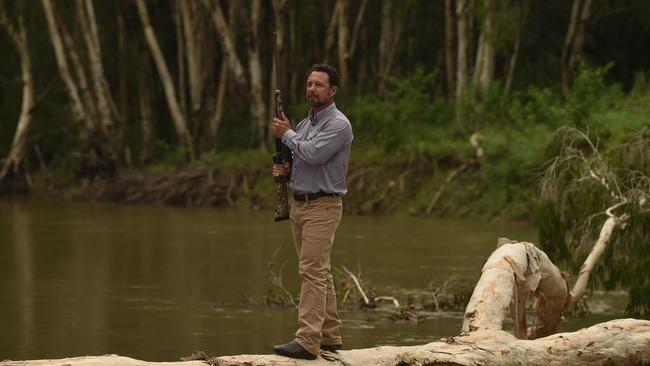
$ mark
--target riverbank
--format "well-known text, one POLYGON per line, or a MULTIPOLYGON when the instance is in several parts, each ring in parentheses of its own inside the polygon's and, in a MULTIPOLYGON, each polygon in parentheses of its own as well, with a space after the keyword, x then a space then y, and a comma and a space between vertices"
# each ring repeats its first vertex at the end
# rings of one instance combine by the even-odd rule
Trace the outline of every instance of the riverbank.
MULTIPOLYGON (((437 156, 409 154, 396 156, 366 153, 353 156, 348 173, 348 193, 344 199, 347 212, 356 215, 389 214, 413 216, 494 219, 506 221, 528 221, 531 214, 530 198, 533 192, 532 186, 507 187, 489 182, 479 160, 471 157, 461 157, 450 153, 437 156)), ((165 205, 250 208, 254 210, 272 209, 275 201, 275 184, 270 173, 269 154, 249 151, 242 154, 232 153, 206 157, 192 164, 177 166, 163 163, 140 170, 126 170, 115 178, 70 180, 54 179, 42 173, 35 176, 31 194, 37 197, 53 197, 73 200, 165 205)))

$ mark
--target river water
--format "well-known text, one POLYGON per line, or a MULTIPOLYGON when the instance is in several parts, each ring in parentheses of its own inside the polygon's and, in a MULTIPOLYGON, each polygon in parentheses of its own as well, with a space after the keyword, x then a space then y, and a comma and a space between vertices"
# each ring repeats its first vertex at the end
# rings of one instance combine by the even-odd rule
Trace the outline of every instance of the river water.
MULTIPOLYGON (((270 353, 272 345, 290 340, 297 326, 296 310, 256 305, 272 286, 267 278, 267 265, 272 260, 278 266, 287 260, 283 275, 284 286, 294 293, 298 291, 297 266, 288 222, 273 223, 272 212, 259 211, 34 201, 0 201, 0 360, 54 358, 113 353, 151 361, 174 361, 200 349, 212 355, 251 353, 270 353)), ((361 267, 364 279, 371 281, 381 294, 398 295, 410 290, 425 290, 431 281, 440 281, 452 275, 479 277, 482 264, 495 247, 498 236, 536 242, 536 229, 525 225, 399 217, 360 217, 344 215, 333 249, 333 266, 354 269, 361 267)), ((342 311, 345 348, 421 344, 458 334, 462 320, 461 312, 433 312, 420 322, 396 322, 384 320, 369 311, 342 311)), ((561 330, 575 330, 598 322, 621 317, 626 298, 622 293, 595 294, 590 303, 592 315, 568 319, 561 330)))

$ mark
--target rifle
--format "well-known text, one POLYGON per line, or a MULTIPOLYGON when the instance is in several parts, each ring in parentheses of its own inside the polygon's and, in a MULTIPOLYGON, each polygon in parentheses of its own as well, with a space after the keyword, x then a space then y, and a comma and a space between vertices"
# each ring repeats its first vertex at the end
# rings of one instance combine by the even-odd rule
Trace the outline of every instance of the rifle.
MULTIPOLYGON (((273 178, 277 184, 276 193, 275 216, 275 222, 277 222, 289 219, 288 183, 291 176, 278 176, 273 178)), ((277 46, 277 32, 274 32, 275 41, 274 48, 274 53, 276 73, 276 87, 279 88, 275 90, 275 117, 280 119, 283 113, 282 96, 280 89, 279 64, 279 60, 277 46)), ((288 147, 284 144, 280 138, 276 138, 275 143, 276 151, 273 157, 273 163, 281 165, 292 161, 292 154, 288 147)))

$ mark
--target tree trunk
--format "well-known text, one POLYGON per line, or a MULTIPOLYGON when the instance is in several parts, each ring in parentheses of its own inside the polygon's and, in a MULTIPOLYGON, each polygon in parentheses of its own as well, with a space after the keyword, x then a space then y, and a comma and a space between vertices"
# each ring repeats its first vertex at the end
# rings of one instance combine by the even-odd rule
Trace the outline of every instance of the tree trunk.
POLYGON ((340 85, 347 86, 349 74, 347 62, 348 54, 348 40, 349 36, 348 13, 349 4, 348 0, 339 0, 340 3, 338 21, 338 70, 340 78, 340 85))
POLYGON ((517 60, 525 24, 528 15, 529 5, 529 0, 517 0, 517 11, 518 15, 516 35, 515 38, 512 54, 508 62, 507 67, 505 84, 504 89, 506 95, 510 93, 512 82, 514 76, 514 72, 517 60))
POLYGON ((117 11, 117 36, 118 58, 118 68, 120 71, 118 77, 118 94, 119 114, 123 117, 124 121, 115 138, 119 141, 119 145, 122 145, 125 138, 126 129, 125 126, 125 121, 130 121, 129 108, 129 100, 130 92, 127 80, 128 61, 128 53, 127 38, 124 17, 124 3, 120 1, 120 5, 117 11))
POLYGON ((61 18, 56 15, 57 27, 59 28, 63 42, 65 52, 68 56, 76 73, 78 88, 81 92, 81 97, 82 107, 85 112, 88 119, 91 123, 90 127, 87 127, 83 134, 86 136, 90 136, 94 134, 97 127, 96 120, 98 114, 92 87, 89 86, 89 83, 84 66, 82 63, 81 58, 74 43, 73 37, 71 36, 61 18))
POLYGON ((481 92, 487 91, 491 85, 493 79, 495 59, 495 49, 494 45, 496 36, 494 33, 494 5, 491 0, 484 0, 485 8, 485 14, 480 36, 474 71, 474 84, 478 87, 481 92))
POLYGON ((563 48, 561 59, 561 85, 563 94, 566 96, 570 89, 573 71, 577 62, 580 57, 584 43, 586 23, 591 14, 591 8, 592 0, 574 0, 573 3, 570 21, 563 48))
POLYGON ((202 99, 204 86, 204 79, 202 76, 202 69, 209 66, 202 63, 202 50, 200 46, 205 30, 200 25, 199 20, 200 20, 196 1, 178 0, 181 12, 183 28, 183 32, 185 39, 188 78, 189 82, 190 100, 192 116, 196 117, 203 103, 202 99))
MULTIPOLYGON (((272 56, 271 63, 271 67, 268 74, 270 89, 282 91, 283 100, 286 107, 287 101, 291 99, 288 87, 288 70, 287 65, 285 35, 286 37, 286 8, 287 0, 272 0, 271 4, 273 8, 275 36, 274 37, 274 52, 278 54, 272 56)), ((274 116, 275 93, 268 93, 267 121, 271 121, 274 116)), ((267 146, 273 146, 275 138, 272 133, 268 133, 266 139, 267 146)))
POLYGON ((55 53, 56 59, 60 74, 66 87, 66 89, 72 101, 72 108, 76 120, 82 123, 88 131, 94 130, 94 125, 92 121, 86 113, 81 100, 77 86, 70 73, 67 61, 65 54, 64 47, 57 25, 51 0, 42 0, 44 10, 50 36, 55 53))
POLYGON ((186 121, 180 108, 171 75, 168 69, 162 53, 159 46, 153 29, 150 21, 148 12, 144 0, 136 0, 139 16, 143 25, 145 36, 152 56, 156 65, 164 90, 166 98, 174 123, 179 140, 183 143, 187 151, 190 160, 195 160, 195 154, 191 137, 188 131, 186 121))
MULTIPOLYGON (((505 244, 501 245, 488 259, 482 270, 482 275, 476 286, 466 309, 462 332, 471 332, 479 330, 501 330, 504 320, 508 316, 510 308, 514 305, 514 310, 511 314, 523 314, 524 308, 516 305, 523 305, 523 301, 518 301, 526 298, 527 294, 533 294, 538 299, 535 314, 538 320, 532 334, 528 336, 524 333, 522 338, 537 337, 550 334, 541 334, 537 329, 551 330, 555 331, 570 299, 569 289, 563 276, 557 268, 548 258, 546 254, 530 243, 512 242, 504 238, 505 244), (520 293, 519 288, 524 289, 520 293)), ((516 328, 526 329, 525 324, 516 324, 516 328)), ((525 316, 518 319, 525 320, 525 316)))
POLYGON ((468 50, 470 42, 468 24, 470 20, 468 19, 469 9, 469 0, 456 0, 457 41, 457 52, 456 75, 456 99, 459 100, 464 95, 467 84, 468 76, 468 50))
MULTIPOLYGON (((213 22, 220 36, 221 42, 224 49, 224 55, 228 60, 228 64, 234 77, 235 82, 242 93, 247 93, 248 89, 246 77, 243 65, 237 54, 235 44, 235 38, 232 30, 229 26, 225 19, 221 6, 218 2, 211 2, 208 0, 203 1, 210 10, 213 22)), ((232 7, 236 5, 231 5, 232 7)))
MULTIPOLYGON (((382 91, 385 87, 386 79, 390 76, 394 59, 396 54, 398 44, 400 40, 402 25, 402 21, 398 16, 398 11, 395 6, 394 0, 383 0, 382 7, 381 28, 379 46, 379 90, 382 91)), ((405 6, 403 3, 401 6, 405 6)))
POLYGON ((93 89, 95 93, 95 98, 100 120, 100 126, 104 133, 108 135, 112 131, 113 123, 111 116, 108 88, 105 87, 106 83, 104 76, 103 66, 101 58, 101 48, 97 32, 96 21, 94 17, 94 9, 90 0, 85 0, 86 6, 84 6, 84 0, 76 0, 77 14, 81 28, 81 32, 85 41, 87 52, 93 83, 93 89), (84 11, 87 6, 88 14, 84 11))
POLYGON ((11 148, 9 153, 3 164, 0 164, 0 194, 5 192, 10 194, 25 193, 29 190, 29 178, 26 170, 25 159, 25 151, 26 143, 32 119, 32 114, 35 104, 35 100, 34 83, 31 64, 31 59, 29 54, 27 34, 24 25, 22 16, 18 16, 18 27, 16 28, 6 14, 4 7, 4 3, 0 3, 0 24, 5 30, 16 47, 19 55, 21 68, 21 77, 23 85, 23 92, 21 110, 11 148))
POLYGON ((263 152, 267 151, 266 138, 269 128, 269 122, 267 118, 267 108, 263 96, 263 75, 259 49, 259 28, 261 16, 261 0, 253 0, 250 12, 250 22, 248 48, 250 83, 251 87, 250 93, 253 115, 257 131, 259 148, 263 152))
POLYGON ((455 39, 456 37, 454 28, 455 24, 453 5, 453 0, 445 0, 445 63, 446 67, 445 69, 446 75, 447 93, 449 100, 453 99, 455 91, 455 49, 455 39))
POLYGON ((219 81, 215 104, 215 109, 206 131, 204 145, 207 148, 213 148, 216 144, 216 139, 223 116, 224 110, 225 93, 228 81, 228 61, 224 59, 220 68, 219 81))
POLYGON ((176 47, 177 55, 176 55, 178 66, 178 78, 177 82, 178 86, 178 95, 179 107, 183 116, 187 117, 187 107, 186 86, 185 82, 186 78, 185 56, 184 33, 183 28, 183 21, 181 18, 181 10, 180 12, 181 3, 186 3, 186 1, 172 1, 173 15, 176 38, 176 47))
POLYGON ((142 134, 141 147, 139 159, 141 165, 148 163, 151 159, 153 136, 153 126, 151 113, 149 89, 147 85, 147 80, 146 73, 140 73, 138 76, 138 100, 139 104, 141 132, 142 134))
POLYGON ((356 50, 356 46, 358 38, 358 35, 362 25, 366 7, 367 7, 368 0, 363 0, 357 13, 357 17, 356 18, 352 36, 350 43, 347 49, 347 54, 346 58, 351 59, 354 55, 356 50))
POLYGON ((334 43, 336 33, 338 29, 338 21, 340 13, 339 9, 342 5, 341 0, 337 0, 334 6, 330 20, 328 24, 325 36, 324 53, 323 62, 330 62, 329 59, 334 43))
MULTIPOLYGON (((97 107, 95 100, 96 96, 92 95, 87 83, 85 72, 76 48, 72 39, 68 34, 62 20, 56 17, 51 0, 42 0, 43 6, 50 35, 56 58, 60 76, 63 80, 71 100, 74 118, 82 124, 81 133, 81 138, 83 142, 79 175, 93 178, 97 176, 112 177, 116 175, 118 171, 119 160, 109 135, 104 129, 95 122, 97 107), (75 67, 79 81, 78 87, 70 72, 66 55, 69 55, 75 67), (79 89, 83 90, 83 99, 80 95, 79 89)), ((98 38, 92 33, 96 33, 92 26, 86 24, 86 31, 90 33, 91 42, 95 42, 92 38, 98 38)), ((89 55, 89 59, 95 56, 89 55)))

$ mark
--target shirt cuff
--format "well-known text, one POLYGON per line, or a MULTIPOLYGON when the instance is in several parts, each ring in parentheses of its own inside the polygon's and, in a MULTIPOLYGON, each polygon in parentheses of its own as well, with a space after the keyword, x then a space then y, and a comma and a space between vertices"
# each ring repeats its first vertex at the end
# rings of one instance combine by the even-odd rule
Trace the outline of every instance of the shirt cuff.
POLYGON ((293 140, 296 135, 297 137, 297 133, 291 129, 288 129, 283 135, 281 139, 283 143, 293 150, 294 146, 293 140))

